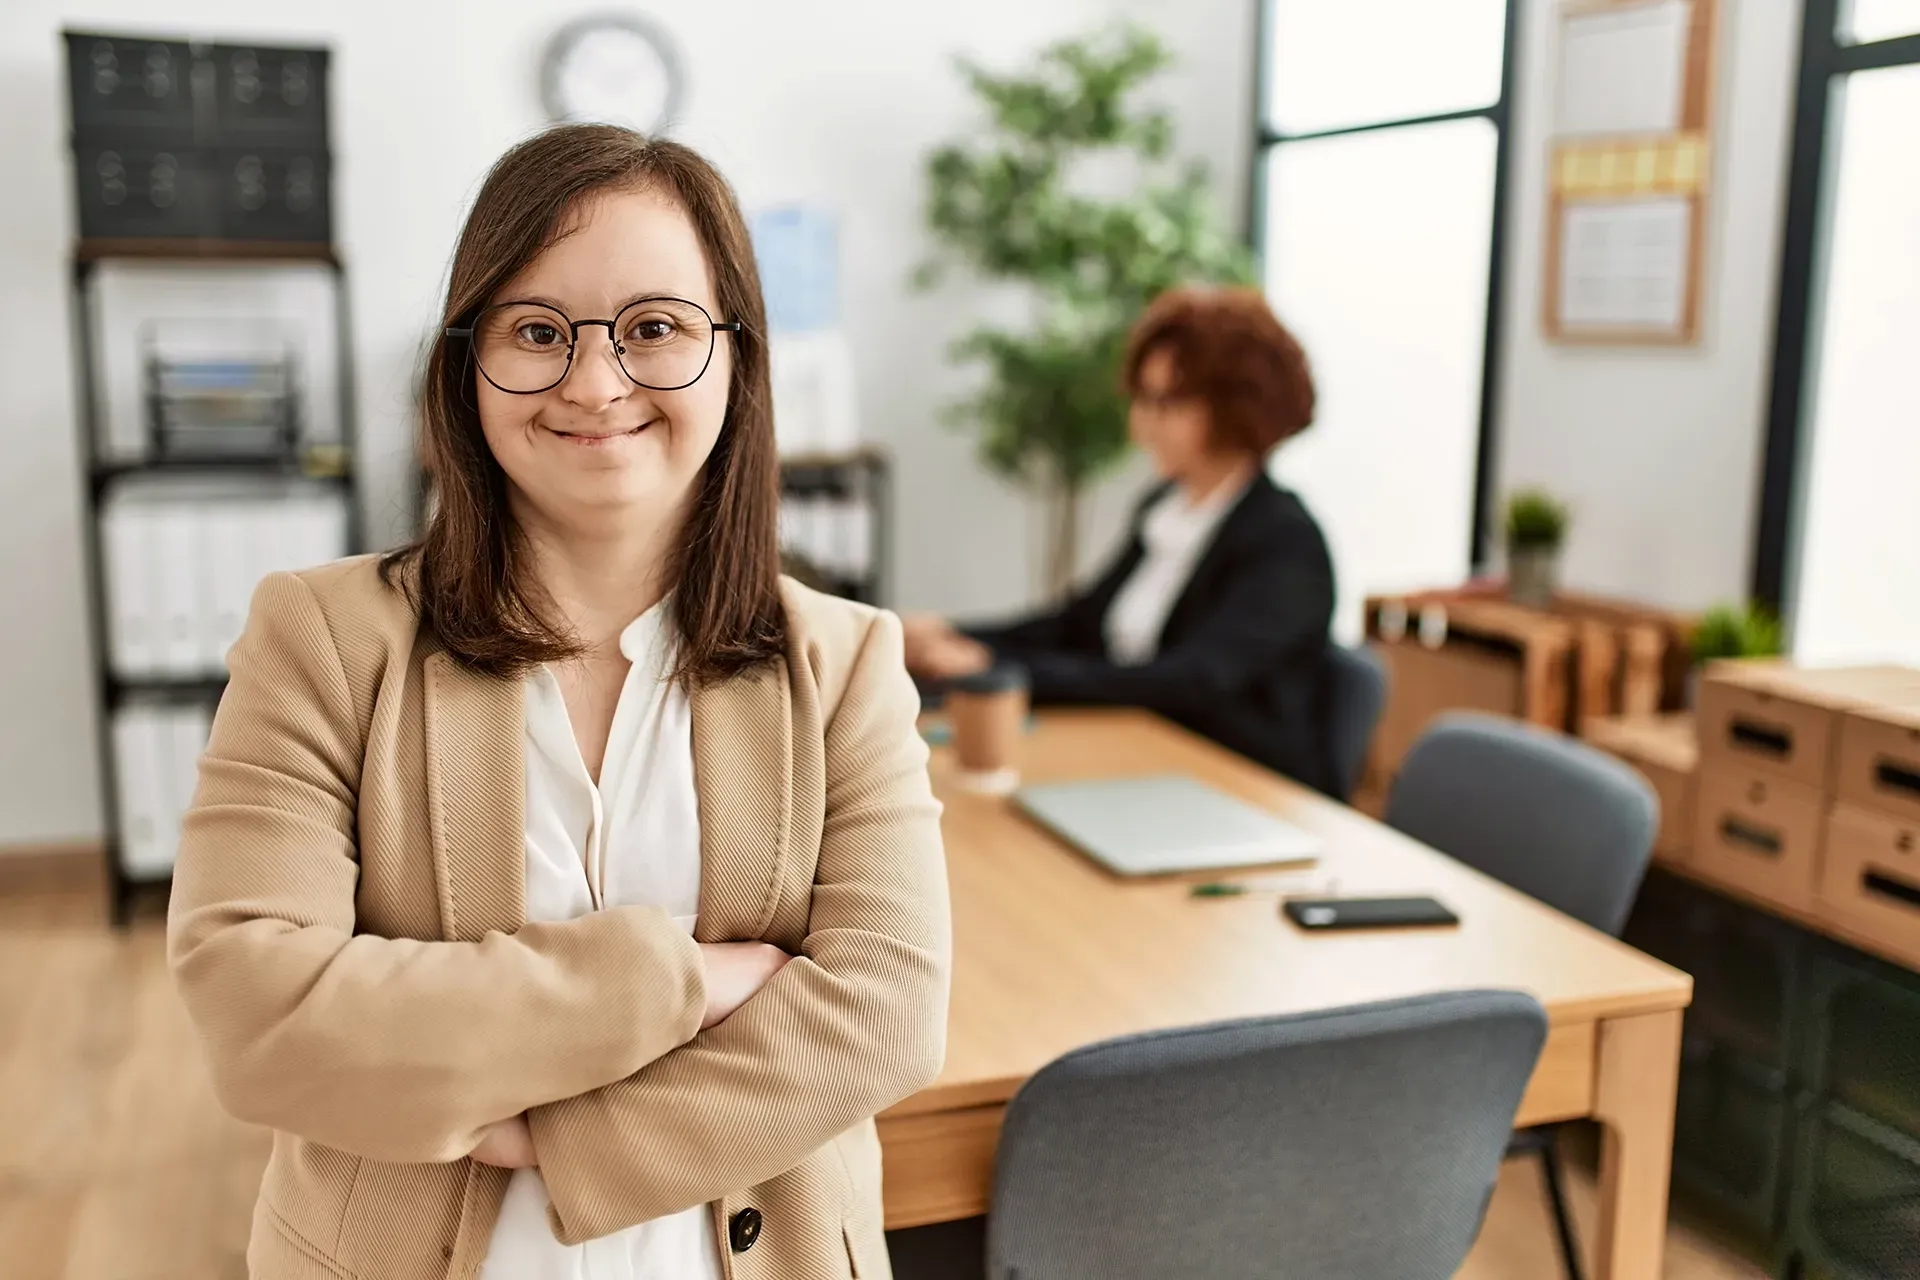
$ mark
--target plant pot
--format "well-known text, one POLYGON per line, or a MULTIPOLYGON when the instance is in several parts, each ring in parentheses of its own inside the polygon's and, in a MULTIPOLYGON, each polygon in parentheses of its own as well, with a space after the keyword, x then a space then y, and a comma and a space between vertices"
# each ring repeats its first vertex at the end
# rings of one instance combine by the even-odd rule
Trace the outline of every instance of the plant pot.
POLYGON ((1555 546, 1536 545, 1510 547, 1508 553, 1508 596, 1516 603, 1538 608, 1550 608, 1557 588, 1559 548, 1555 546))

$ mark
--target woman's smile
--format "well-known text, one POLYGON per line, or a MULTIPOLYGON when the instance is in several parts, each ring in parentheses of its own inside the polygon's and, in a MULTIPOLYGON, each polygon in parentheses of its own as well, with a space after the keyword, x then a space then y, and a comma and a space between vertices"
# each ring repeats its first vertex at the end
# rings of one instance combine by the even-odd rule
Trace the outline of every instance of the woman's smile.
POLYGON ((586 448, 613 448, 642 435, 659 422, 656 418, 627 429, 603 427, 583 428, 572 432, 538 424, 541 430, 571 445, 586 448))

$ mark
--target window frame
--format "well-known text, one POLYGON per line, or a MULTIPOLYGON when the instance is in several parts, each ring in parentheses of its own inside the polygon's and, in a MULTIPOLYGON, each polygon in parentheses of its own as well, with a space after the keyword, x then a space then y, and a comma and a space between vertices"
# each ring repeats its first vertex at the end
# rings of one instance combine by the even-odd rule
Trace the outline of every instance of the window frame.
POLYGON ((1468 564, 1477 575, 1487 565, 1492 531, 1498 428, 1498 398, 1505 316, 1506 257, 1512 158, 1512 120, 1521 0, 1505 0, 1501 67, 1498 98, 1484 107, 1386 119, 1311 131, 1291 132, 1275 129, 1269 117, 1273 70, 1272 45, 1277 0, 1258 0, 1254 47, 1254 138, 1248 213, 1249 239, 1264 271, 1267 249, 1266 194, 1270 169, 1280 148, 1293 143, 1463 120, 1484 119, 1495 129, 1495 154, 1487 288, 1468 564))
POLYGON ((1819 326, 1813 309, 1821 301, 1824 270, 1830 247, 1832 184, 1837 173, 1838 148, 1827 147, 1835 96, 1852 73, 1920 63, 1920 33, 1855 44, 1837 34, 1844 0, 1806 0, 1803 14, 1769 400, 1749 591, 1753 599, 1776 611, 1785 611, 1796 568, 1800 529, 1800 496, 1810 449, 1810 380, 1818 355, 1819 326))

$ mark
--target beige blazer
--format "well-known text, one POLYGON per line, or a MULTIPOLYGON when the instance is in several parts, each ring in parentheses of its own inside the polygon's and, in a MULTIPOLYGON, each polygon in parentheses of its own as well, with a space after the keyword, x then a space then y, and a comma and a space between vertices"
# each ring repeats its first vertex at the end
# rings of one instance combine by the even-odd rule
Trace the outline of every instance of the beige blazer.
POLYGON ((169 919, 170 961, 226 1108, 277 1133, 254 1216, 248 1262, 257 1280, 423 1280, 476 1275, 510 1175, 463 1158, 488 1123, 527 1112, 560 1240, 574 1243, 709 1201, 730 1277, 796 1280, 887 1277, 875 1114, 934 1078, 943 1054, 951 942, 944 859, 897 619, 786 583, 790 640, 784 660, 692 694, 703 864, 697 940, 769 940, 796 959, 719 1027, 699 1031, 706 999, 696 945, 661 909, 620 907, 559 924, 524 920, 522 689, 464 667, 419 628, 412 608, 361 558, 263 582, 238 645, 182 838, 169 919), (728 1227, 747 1208, 758 1212, 760 1233, 740 1252, 728 1227))

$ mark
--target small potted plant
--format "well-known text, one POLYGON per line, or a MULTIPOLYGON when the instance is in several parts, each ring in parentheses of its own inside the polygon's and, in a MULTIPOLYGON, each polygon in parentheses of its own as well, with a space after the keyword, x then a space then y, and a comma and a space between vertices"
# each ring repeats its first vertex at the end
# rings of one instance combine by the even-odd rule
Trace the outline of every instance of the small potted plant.
POLYGON ((1567 507, 1543 489, 1520 489, 1509 497, 1506 513, 1507 584, 1509 597, 1517 603, 1543 608, 1551 605, 1558 582, 1558 560, 1570 519, 1567 507))
POLYGON ((1688 703, 1694 703, 1701 671, 1711 662, 1724 659, 1752 659, 1778 657, 1784 652, 1783 631, 1779 618, 1761 604, 1717 605, 1702 615, 1691 636, 1693 667, 1688 676, 1688 703))

